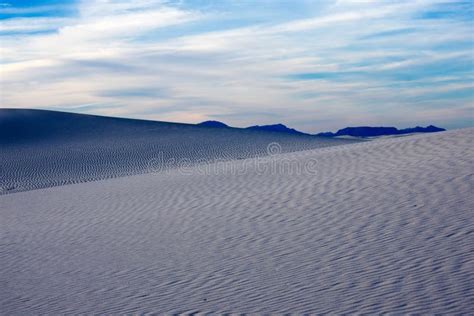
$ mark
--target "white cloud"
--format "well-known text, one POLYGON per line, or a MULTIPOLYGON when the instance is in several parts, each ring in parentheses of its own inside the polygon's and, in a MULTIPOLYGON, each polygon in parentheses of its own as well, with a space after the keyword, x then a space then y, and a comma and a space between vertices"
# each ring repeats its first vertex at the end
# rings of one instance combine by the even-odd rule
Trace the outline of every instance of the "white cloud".
POLYGON ((62 108, 84 104, 104 104, 101 114, 119 115, 190 122, 219 117, 231 124, 242 126, 260 123, 273 123, 276 117, 255 114, 259 121, 252 120, 252 113, 274 113, 284 123, 311 131, 339 128, 342 121, 362 122, 364 117, 371 122, 383 121, 390 117, 400 120, 395 107, 403 101, 403 107, 417 111, 416 105, 410 98, 430 95, 435 85, 440 93, 468 87, 465 82, 448 83, 449 80, 468 80, 465 75, 453 73, 412 80, 413 86, 400 86, 398 81, 376 76, 380 72, 389 72, 432 63, 448 63, 470 57, 466 48, 437 49, 437 47, 468 38, 469 25, 455 21, 425 21, 412 18, 433 3, 424 1, 384 2, 369 3, 340 1, 308 16, 278 22, 264 21, 243 23, 233 27, 226 25, 229 15, 218 16, 161 1, 119 1, 93 0, 79 3, 77 16, 66 18, 29 18, 29 22, 16 18, 3 25, 9 31, 56 29, 55 33, 30 35, 4 34, 0 47, 2 62, 0 78, 2 88, 1 103, 11 107, 35 107, 62 108), (341 74, 342 79, 327 77, 320 80, 288 81, 288 75, 299 73, 341 74), (135 95, 104 93, 112 91, 152 91, 156 88, 157 93, 139 98, 135 95), (364 72, 355 82, 344 79, 344 73, 364 72), (394 32, 391 36, 369 36, 406 28, 413 30, 406 34, 394 32), (319 126, 312 126, 311 118, 317 118, 319 126))
POLYGON ((41 18, 20 18, 5 20, 0 24, 0 32, 24 32, 39 31, 54 30, 58 29, 62 25, 66 25, 69 19, 63 18, 58 18, 45 17, 41 18))

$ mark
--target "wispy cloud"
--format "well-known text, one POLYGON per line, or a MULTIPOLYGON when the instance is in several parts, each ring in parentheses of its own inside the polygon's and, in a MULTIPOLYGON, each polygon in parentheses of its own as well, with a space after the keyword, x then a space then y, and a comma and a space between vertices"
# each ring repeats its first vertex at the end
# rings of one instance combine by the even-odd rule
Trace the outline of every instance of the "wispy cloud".
POLYGON ((36 17, 37 18, 18 18, 5 20, 4 19, 0 25, 0 33, 7 33, 7 35, 12 35, 10 33, 31 32, 46 31, 51 30, 49 31, 57 30, 61 26, 67 25, 68 19, 63 18, 41 17, 40 18, 36 17))
POLYGON ((468 110, 472 106, 473 58, 473 23, 466 16, 471 9, 462 1, 316 1, 283 2, 262 0, 258 6, 245 2, 222 1, 206 3, 184 0, 175 2, 150 0, 124 1, 89 0, 51 5, 40 1, 38 6, 0 6, 0 15, 10 13, 0 24, 1 96, 2 107, 44 107, 87 111, 95 113, 191 122, 219 117, 234 125, 241 126, 279 121, 310 132, 337 128, 343 125, 368 124, 406 125, 428 123, 451 127, 466 126, 468 110), (68 13, 58 14, 49 10, 54 5, 68 7, 68 13))

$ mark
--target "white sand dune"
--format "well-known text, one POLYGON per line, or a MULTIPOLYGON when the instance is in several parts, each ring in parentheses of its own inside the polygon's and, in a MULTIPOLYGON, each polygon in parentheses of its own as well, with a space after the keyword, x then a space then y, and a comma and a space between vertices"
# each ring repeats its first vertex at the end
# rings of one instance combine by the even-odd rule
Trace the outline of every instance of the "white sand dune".
POLYGON ((158 169, 174 168, 182 164, 195 164, 262 156, 267 155, 267 145, 273 142, 279 142, 284 153, 350 143, 346 141, 328 138, 231 128, 210 128, 186 124, 126 119, 39 110, 11 109, 0 109, 0 194, 17 192, 47 187, 146 173, 158 169))
POLYGON ((133 313, 190 313, 194 312, 291 313, 474 313, 474 259, 473 128, 457 131, 390 139, 283 154, 263 159, 238 160, 216 165, 213 174, 206 174, 198 165, 183 172, 177 170, 48 188, 0 196, 0 285, 0 310, 2 314, 133 313), (295 168, 311 166, 315 160, 317 168, 296 173, 281 167, 290 161, 295 168))

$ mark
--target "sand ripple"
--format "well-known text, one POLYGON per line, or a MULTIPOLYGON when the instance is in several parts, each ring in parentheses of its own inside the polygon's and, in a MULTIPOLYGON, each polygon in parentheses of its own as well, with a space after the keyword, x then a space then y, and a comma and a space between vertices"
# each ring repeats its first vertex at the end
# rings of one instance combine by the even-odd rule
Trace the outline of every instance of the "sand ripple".
POLYGON ((262 173, 243 160, 227 162, 232 165, 247 164, 246 172, 236 174, 223 164, 219 173, 205 176, 196 169, 185 175, 173 170, 157 174, 140 175, 4 195, 0 197, 0 285, 0 310, 2 314, 133 313, 217 313, 230 312, 253 313, 419 313, 468 314, 474 312, 474 258, 473 129, 384 140, 277 155, 259 163, 278 164, 288 159, 303 164, 313 158, 318 162, 316 174, 289 174, 268 169, 262 173))
POLYGON ((49 111, 0 109, 0 195, 42 188, 146 173, 178 167, 184 164, 190 165, 263 156, 268 155, 267 146, 272 143, 278 143, 282 152, 291 152, 350 143, 354 141, 277 133, 228 128, 208 128, 185 124, 110 118, 49 111))

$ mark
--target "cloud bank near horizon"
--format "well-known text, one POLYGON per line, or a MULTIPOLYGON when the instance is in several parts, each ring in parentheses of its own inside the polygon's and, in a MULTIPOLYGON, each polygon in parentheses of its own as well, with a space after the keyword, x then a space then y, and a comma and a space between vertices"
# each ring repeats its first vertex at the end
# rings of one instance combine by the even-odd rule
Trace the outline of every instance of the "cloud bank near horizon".
POLYGON ((474 117, 473 105, 474 89, 473 55, 474 51, 473 3, 469 1, 414 0, 410 1, 270 1, 215 1, 197 0, 163 1, 147 0, 125 1, 90 0, 82 1, 34 0, 25 5, 23 1, 0 1, 0 99, 2 107, 55 109, 98 114, 194 123, 205 120, 221 120, 233 126, 245 126, 280 122, 307 132, 332 130, 349 125, 393 125, 405 127, 417 124, 434 124, 450 128, 472 126, 474 117))

